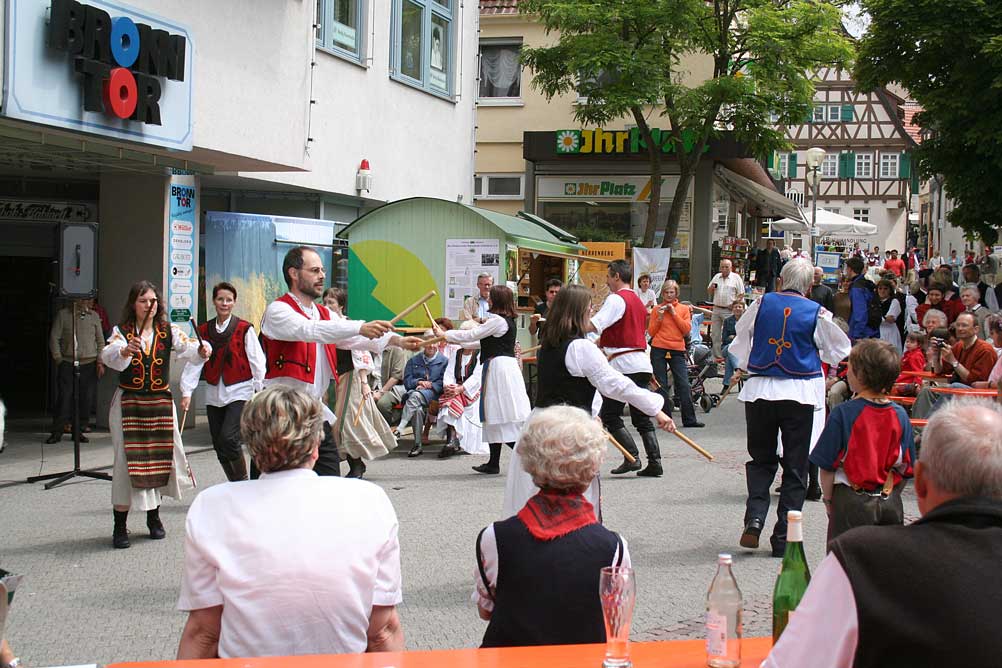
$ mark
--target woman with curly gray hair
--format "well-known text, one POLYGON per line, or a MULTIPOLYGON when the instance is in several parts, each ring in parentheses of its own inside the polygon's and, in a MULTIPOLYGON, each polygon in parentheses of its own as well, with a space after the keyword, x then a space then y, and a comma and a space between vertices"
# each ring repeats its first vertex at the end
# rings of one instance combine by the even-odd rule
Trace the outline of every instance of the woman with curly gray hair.
POLYGON ((260 479, 216 485, 203 491, 193 502, 187 516, 184 570, 178 608, 190 612, 178 648, 178 659, 189 659, 394 651, 403 650, 403 635, 396 609, 402 598, 396 514, 383 489, 364 481, 317 475, 313 470, 323 435, 323 410, 321 404, 301 390, 277 384, 254 396, 245 406, 241 420, 241 432, 262 475, 260 479), (352 512, 331 512, 349 507, 352 512))
POLYGON ((593 506, 583 494, 600 469, 607 445, 604 429, 580 408, 560 405, 534 411, 523 431, 518 447, 522 465, 540 490, 517 515, 484 528, 476 542, 478 572, 474 596, 481 618, 490 621, 483 640, 482 647, 593 643, 605 642, 606 636, 598 589, 600 568, 608 566, 631 566, 625 540, 598 523, 593 506))

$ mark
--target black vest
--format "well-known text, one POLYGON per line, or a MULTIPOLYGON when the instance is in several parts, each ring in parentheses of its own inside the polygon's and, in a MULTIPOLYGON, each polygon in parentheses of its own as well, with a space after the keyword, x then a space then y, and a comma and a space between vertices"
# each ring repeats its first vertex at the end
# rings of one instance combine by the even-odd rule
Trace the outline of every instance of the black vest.
POLYGON ((498 572, 494 610, 481 647, 498 647, 561 644, 604 643, 606 639, 604 620, 599 597, 599 569, 611 565, 619 542, 618 536, 599 524, 588 525, 554 540, 544 541, 535 539, 517 516, 493 524, 498 550, 498 572))
POLYGON ((565 361, 568 348, 575 339, 569 339, 556 348, 542 347, 538 355, 538 388, 535 406, 539 408, 562 404, 581 408, 590 414, 595 393, 595 389, 587 378, 572 376, 567 369, 565 361))
POLYGON ((515 357, 515 345, 516 335, 515 318, 502 317, 508 325, 508 331, 501 337, 489 336, 480 341, 481 347, 480 360, 485 363, 492 358, 502 356, 515 357))
POLYGON ((473 373, 477 365, 479 356, 479 351, 473 350, 470 359, 465 366, 463 363, 464 350, 460 348, 456 350, 456 355, 454 363, 454 374, 456 383, 461 384, 465 382, 473 373))
POLYGON ((354 365, 351 350, 343 349, 338 348, 336 352, 336 372, 339 376, 345 374, 354 370, 354 365))
POLYGON ((872 526, 856 528, 833 541, 830 547, 849 579, 856 603, 859 632, 854 668, 895 665, 908 667, 977 666, 997 665, 1002 652, 1002 636, 995 631, 1002 591, 999 567, 1002 562, 1002 502, 970 498, 944 503, 910 526, 872 526))

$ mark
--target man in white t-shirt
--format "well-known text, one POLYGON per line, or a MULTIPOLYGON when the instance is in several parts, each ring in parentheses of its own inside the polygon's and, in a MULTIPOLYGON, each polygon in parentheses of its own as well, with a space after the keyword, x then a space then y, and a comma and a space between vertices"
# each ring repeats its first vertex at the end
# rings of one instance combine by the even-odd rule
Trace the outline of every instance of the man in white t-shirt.
POLYGON ((186 522, 185 560, 178 609, 190 613, 179 644, 177 659, 281 656, 404 650, 404 638, 396 607, 402 602, 397 515, 382 488, 358 479, 318 476, 312 469, 317 457, 325 420, 320 403, 302 391, 286 385, 275 385, 254 396, 244 407, 241 433, 262 473, 261 479, 212 486, 200 493, 190 507, 186 522))
POLYGON ((711 322, 711 332, 714 358, 721 358, 721 340, 724 321, 733 314, 731 307, 735 300, 744 296, 745 290, 742 278, 732 271, 732 262, 728 259, 722 259, 719 266, 719 272, 713 277, 708 286, 707 290, 713 303, 713 310, 711 322))

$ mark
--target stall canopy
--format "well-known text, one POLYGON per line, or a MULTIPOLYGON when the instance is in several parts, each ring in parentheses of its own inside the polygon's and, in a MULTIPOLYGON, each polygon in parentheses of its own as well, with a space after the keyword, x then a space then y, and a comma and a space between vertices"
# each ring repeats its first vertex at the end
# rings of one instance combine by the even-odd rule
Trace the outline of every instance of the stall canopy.
POLYGON ((714 173, 720 183, 736 198, 745 200, 754 204, 758 214, 763 217, 782 216, 796 220, 803 220, 802 215, 797 204, 775 190, 743 176, 719 164, 714 168, 714 173))
MULTIPOLYGON (((432 289, 438 295, 428 303, 433 316, 459 317, 464 299, 476 293, 476 278, 479 273, 491 273, 500 284, 508 282, 518 287, 520 302, 539 295, 536 284, 550 276, 566 277, 566 260, 595 260, 582 254, 586 249, 575 236, 540 218, 524 213, 514 216, 441 199, 418 197, 389 203, 367 213, 337 233, 337 237, 348 240, 348 314, 353 319, 389 318, 432 289), (543 257, 553 258, 551 263, 542 262, 543 257)), ((407 317, 407 324, 418 327, 429 323, 422 309, 407 317)))
MULTIPOLYGON (((863 222, 844 216, 824 210, 818 209, 816 213, 817 217, 817 237, 833 236, 844 237, 865 237, 877 234, 878 230, 875 225, 863 222)), ((800 217, 795 219, 787 218, 772 222, 772 229, 787 232, 806 234, 810 231, 809 219, 812 214, 806 212, 807 221, 800 217)))

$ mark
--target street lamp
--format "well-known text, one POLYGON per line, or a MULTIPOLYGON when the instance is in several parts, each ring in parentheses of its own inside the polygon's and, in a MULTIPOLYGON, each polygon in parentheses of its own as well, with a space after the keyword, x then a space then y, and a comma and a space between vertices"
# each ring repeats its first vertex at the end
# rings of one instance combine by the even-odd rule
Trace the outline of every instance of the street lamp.
POLYGON ((823 163, 826 153, 824 149, 817 147, 811 147, 806 153, 807 172, 805 176, 807 183, 813 188, 812 217, 808 238, 808 244, 812 258, 815 255, 813 238, 818 234, 817 223, 817 201, 819 192, 820 178, 820 168, 823 163))

